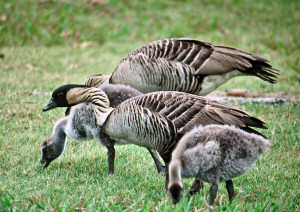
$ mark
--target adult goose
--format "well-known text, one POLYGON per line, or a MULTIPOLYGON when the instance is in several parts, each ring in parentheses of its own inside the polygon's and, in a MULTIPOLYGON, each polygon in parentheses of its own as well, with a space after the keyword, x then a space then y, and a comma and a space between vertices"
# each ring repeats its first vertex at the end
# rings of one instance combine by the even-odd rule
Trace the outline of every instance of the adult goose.
POLYGON ((232 47, 219 46, 198 40, 185 38, 173 38, 155 41, 145 45, 133 51, 123 58, 117 67, 111 75, 96 75, 91 77, 86 80, 85 85, 96 86, 103 83, 118 84, 126 84, 144 93, 159 91, 178 91, 200 95, 206 95, 235 76, 246 75, 255 76, 270 83, 276 83, 278 71, 271 66, 268 60, 232 47))
POLYGON ((243 174, 253 166, 260 155, 268 150, 272 145, 271 141, 258 135, 246 132, 233 126, 219 125, 210 125, 206 126, 199 126, 184 135, 179 142, 175 150, 169 167, 170 179, 168 187, 171 197, 174 203, 178 203, 182 197, 183 193, 183 185, 181 179, 182 177, 187 178, 194 177, 205 182, 211 182, 209 205, 212 205, 216 197, 218 189, 218 183, 222 182, 226 182, 226 186, 229 196, 229 201, 231 202, 234 196, 234 188, 232 179, 243 174))
MULTIPOLYGON (((133 144, 156 150, 160 155, 165 163, 166 171, 166 181, 165 188, 167 188, 168 182, 168 165, 171 159, 172 152, 180 138, 186 133, 198 125, 219 124, 234 125, 246 131, 261 134, 250 127, 266 128, 265 124, 260 120, 251 116, 241 109, 216 101, 207 98, 181 92, 167 91, 154 92, 131 98, 123 102, 114 109, 109 106, 109 100, 106 95, 101 89, 84 85, 78 85, 70 84, 61 86, 53 91, 51 100, 43 110, 45 111, 57 107, 66 107, 75 105, 84 102, 89 102, 93 104, 98 124, 101 128, 103 133, 114 139, 123 140, 133 144)), ((193 187, 197 191, 200 185, 200 181, 196 181, 193 187)))
MULTIPOLYGON (((106 135, 101 132, 101 127, 97 123, 92 103, 82 103, 68 108, 67 115, 56 122, 51 136, 41 143, 42 158, 40 162, 46 169, 50 163, 60 156, 64 152, 67 140, 67 138, 74 140, 81 141, 94 139, 107 148, 108 170, 108 174, 113 174, 114 170, 115 149, 114 144, 122 144, 119 140, 115 140, 106 135)), ((128 86, 122 85, 117 85, 103 84, 98 87, 103 90, 109 99, 111 107, 115 107, 125 100, 142 94, 138 91, 128 86)), ((158 172, 162 173, 165 171, 163 166, 159 159, 159 157, 155 151, 151 149, 148 149, 155 163, 158 172)))

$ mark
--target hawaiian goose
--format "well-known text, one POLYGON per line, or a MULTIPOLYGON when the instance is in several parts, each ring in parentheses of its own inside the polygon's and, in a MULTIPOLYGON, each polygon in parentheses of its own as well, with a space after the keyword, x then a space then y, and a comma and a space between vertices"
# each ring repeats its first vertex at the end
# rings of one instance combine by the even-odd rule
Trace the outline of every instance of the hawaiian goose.
MULTIPOLYGON (((101 126, 102 132, 114 139, 123 140, 144 147, 157 150, 165 163, 166 171, 166 181, 165 188, 167 188, 168 176, 168 165, 171 159, 172 151, 181 137, 186 133, 198 125, 219 124, 233 125, 250 132, 261 134, 249 127, 267 128, 263 122, 256 118, 252 117, 244 111, 235 107, 230 106, 223 103, 211 100, 207 98, 180 92, 167 91, 155 92, 131 98, 123 102, 114 109, 109 106, 109 101, 105 93, 100 89, 84 85, 71 85, 62 86, 54 90, 52 94, 52 98, 48 104, 43 110, 45 111, 57 107, 66 107, 75 105, 84 102, 92 102, 99 126, 101 126)), ((197 191, 199 188, 199 182, 193 186, 197 191)))
POLYGON ((276 83, 278 71, 270 65, 268 60, 231 47, 221 46, 216 46, 209 43, 187 38, 173 38, 155 41, 145 45, 133 51, 123 58, 120 63, 111 75, 95 75, 86 80, 85 85, 96 86, 103 83, 118 84, 126 84, 144 93, 159 91, 178 91, 201 95, 206 95, 235 76, 244 75, 249 75, 256 76, 270 83, 276 83))
MULTIPOLYGON (((44 168, 47 168, 51 162, 60 156, 64 151, 66 144, 67 137, 73 140, 89 140, 94 139, 107 148, 108 166, 108 173, 111 174, 114 172, 114 165, 115 153, 114 144, 126 144, 124 143, 120 143, 120 140, 115 140, 111 139, 106 135, 101 132, 101 127, 97 123, 92 104, 90 103, 82 103, 69 108, 68 114, 66 117, 62 118, 56 123, 51 137, 44 141, 41 146, 42 155, 41 164, 45 164, 44 168)), ((125 100, 142 94, 140 92, 128 86, 104 84, 99 86, 106 94, 110 101, 110 106, 115 107, 125 100)), ((154 150, 148 149, 155 163, 158 172, 161 173, 165 171, 163 166, 159 160, 159 157, 154 150)))
POLYGON ((226 186, 229 196, 229 201, 232 201, 234 194, 234 188, 232 179, 243 174, 252 167, 260 155, 268 150, 272 145, 271 141, 258 135, 246 132, 233 126, 208 125, 210 126, 199 126, 183 136, 179 142, 174 152, 169 168, 169 173, 170 175, 168 189, 174 203, 179 202, 183 194, 183 185, 180 177, 189 178, 194 177, 202 181, 211 183, 209 205, 213 204, 217 194, 218 188, 218 183, 222 182, 226 182, 226 186))

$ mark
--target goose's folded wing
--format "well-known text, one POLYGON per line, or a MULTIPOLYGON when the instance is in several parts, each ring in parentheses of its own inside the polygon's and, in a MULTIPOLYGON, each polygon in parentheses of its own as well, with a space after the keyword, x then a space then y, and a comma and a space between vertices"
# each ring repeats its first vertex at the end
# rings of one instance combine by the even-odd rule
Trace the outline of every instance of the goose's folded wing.
POLYGON ((184 134, 196 126, 201 125, 215 124, 228 125, 234 125, 243 129, 248 129, 249 127, 266 128, 265 124, 260 120, 251 116, 241 109, 228 105, 224 103, 211 100, 207 98, 181 92, 164 91, 160 92, 154 92, 127 100, 150 110, 168 118, 173 122, 179 133, 184 134))
MULTIPOLYGON (((141 61, 141 57, 144 59, 143 63, 154 63, 158 61, 163 65, 168 65, 172 62, 171 64, 177 64, 177 66, 181 66, 190 67, 188 71, 192 71, 195 75, 195 71, 199 69, 202 64, 210 57, 214 50, 212 45, 208 43, 192 39, 176 38, 171 39, 165 39, 152 42, 141 47, 135 50, 130 53, 121 61, 120 65, 126 61, 129 61, 133 63, 136 61, 141 61), (143 57, 140 56, 143 55, 143 57)), ((175 71, 180 71, 180 68, 175 71)))

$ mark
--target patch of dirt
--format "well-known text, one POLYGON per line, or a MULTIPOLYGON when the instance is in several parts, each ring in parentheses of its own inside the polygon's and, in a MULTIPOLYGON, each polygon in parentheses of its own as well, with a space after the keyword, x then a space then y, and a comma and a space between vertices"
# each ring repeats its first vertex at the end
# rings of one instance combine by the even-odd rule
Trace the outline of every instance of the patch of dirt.
POLYGON ((262 93, 256 92, 258 93, 247 91, 249 90, 245 90, 233 89, 235 90, 219 91, 214 91, 206 96, 215 100, 228 102, 226 101, 236 101, 244 103, 245 102, 263 102, 267 104, 293 104, 297 105, 300 100, 300 95, 295 95, 279 93, 262 93))

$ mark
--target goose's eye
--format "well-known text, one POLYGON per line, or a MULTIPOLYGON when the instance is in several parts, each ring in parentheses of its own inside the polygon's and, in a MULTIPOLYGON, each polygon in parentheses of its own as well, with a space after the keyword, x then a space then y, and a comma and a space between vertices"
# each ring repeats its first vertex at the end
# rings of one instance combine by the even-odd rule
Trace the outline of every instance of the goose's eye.
POLYGON ((59 92, 61 93, 58 93, 58 97, 61 98, 63 98, 64 94, 63 96, 63 92, 59 92))

